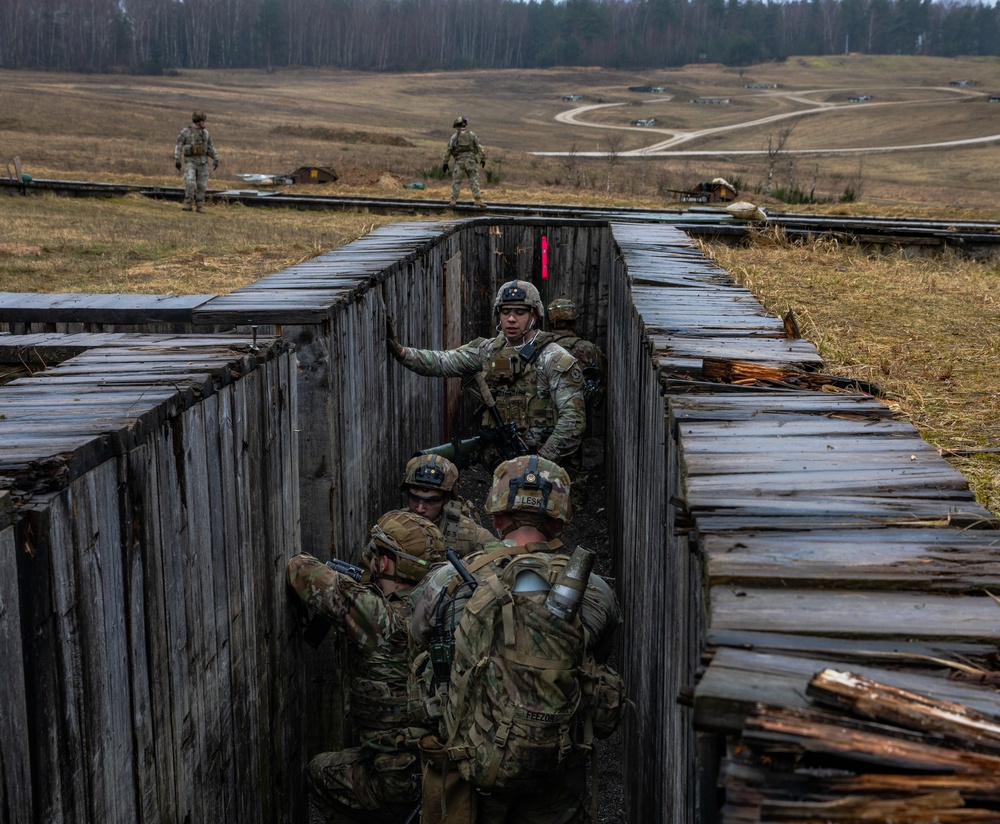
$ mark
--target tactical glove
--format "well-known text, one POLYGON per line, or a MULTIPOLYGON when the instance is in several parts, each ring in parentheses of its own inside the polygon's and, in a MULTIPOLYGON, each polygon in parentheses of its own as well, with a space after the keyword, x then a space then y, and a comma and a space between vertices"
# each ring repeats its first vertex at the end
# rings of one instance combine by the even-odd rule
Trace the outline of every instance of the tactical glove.
POLYGON ((480 160, 480 164, 481 168, 485 168, 486 163, 485 158, 483 158, 480 160))
POLYGON ((449 167, 447 163, 443 163, 442 166, 442 172, 443 174, 447 174, 449 170, 449 167))
POLYGON ((387 315, 387 343, 390 354, 398 361, 402 362, 405 354, 405 351, 398 339, 393 318, 387 315))
POLYGON ((177 170, 181 170, 182 165, 180 160, 176 160, 178 161, 175 161, 175 167, 177 170))
POLYGON ((219 165, 219 160, 215 159, 213 163, 213 171, 218 169, 219 165))

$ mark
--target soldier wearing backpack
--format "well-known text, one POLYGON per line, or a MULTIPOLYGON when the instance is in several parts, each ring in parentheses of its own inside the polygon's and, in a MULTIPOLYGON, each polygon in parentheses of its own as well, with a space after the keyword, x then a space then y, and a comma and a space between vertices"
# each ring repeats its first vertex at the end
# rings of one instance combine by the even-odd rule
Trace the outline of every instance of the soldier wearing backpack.
POLYGON ((362 584, 307 554, 297 555, 287 564, 287 584, 309 608, 328 620, 348 642, 351 716, 361 745, 315 756, 307 767, 307 781, 317 806, 328 818, 338 813, 358 822, 397 822, 404 819, 420 801, 418 740, 429 730, 416 724, 408 704, 409 644, 409 593, 432 565, 444 559, 444 543, 439 529, 427 519, 407 511, 392 511, 382 516, 371 530, 371 540, 365 551, 373 581, 362 584))
POLYGON ((476 821, 481 824, 568 824, 585 821, 586 762, 594 754, 594 739, 610 736, 618 724, 625 695, 620 676, 604 664, 620 621, 620 608, 611 587, 579 561, 589 553, 580 546, 570 555, 558 537, 571 518, 570 479, 561 466, 531 454, 498 465, 486 507, 502 540, 464 559, 468 578, 450 564, 435 569, 412 593, 411 637, 414 649, 413 677, 424 686, 429 724, 438 719, 438 736, 421 742, 421 752, 435 759, 430 770, 425 756, 423 821, 476 821), (443 805, 434 788, 454 786, 453 766, 473 792, 477 813, 456 818, 449 810, 453 795, 446 795, 443 805))

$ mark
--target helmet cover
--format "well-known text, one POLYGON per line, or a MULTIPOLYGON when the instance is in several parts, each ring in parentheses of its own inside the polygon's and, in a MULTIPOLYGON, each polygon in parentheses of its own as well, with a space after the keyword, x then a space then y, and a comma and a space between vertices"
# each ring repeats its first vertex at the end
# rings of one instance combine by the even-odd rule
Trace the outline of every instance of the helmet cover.
POLYGON ((518 457, 501 463, 494 472, 493 484, 486 502, 486 510, 489 514, 499 515, 517 512, 544 516, 566 523, 571 522, 570 478, 565 470, 553 462, 535 455, 518 457))
POLYGON ((400 489, 405 491, 408 487, 414 487, 447 493, 447 497, 454 497, 454 489, 459 477, 459 472, 455 464, 443 457, 435 454, 419 455, 412 458, 407 463, 400 489))

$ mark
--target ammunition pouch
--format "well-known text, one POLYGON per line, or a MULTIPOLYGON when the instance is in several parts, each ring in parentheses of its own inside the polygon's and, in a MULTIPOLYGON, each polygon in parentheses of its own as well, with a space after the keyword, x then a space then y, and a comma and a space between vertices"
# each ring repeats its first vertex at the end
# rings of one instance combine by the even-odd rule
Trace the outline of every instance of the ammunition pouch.
POLYGON ((475 824, 477 817, 477 795, 472 785, 461 777, 456 765, 449 761, 443 742, 436 735, 428 734, 419 741, 422 769, 422 804, 420 821, 424 824, 475 824))

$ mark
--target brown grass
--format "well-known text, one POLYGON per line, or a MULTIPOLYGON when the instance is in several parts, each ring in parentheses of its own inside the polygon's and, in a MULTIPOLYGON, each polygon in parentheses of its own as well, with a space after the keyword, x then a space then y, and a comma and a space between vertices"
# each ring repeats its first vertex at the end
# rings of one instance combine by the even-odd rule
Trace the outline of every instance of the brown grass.
POLYGON ((133 196, 124 199, 83 201, 51 196, 24 198, 0 197, 0 236, 17 241, 0 245, 0 291, 149 293, 156 294, 224 293, 352 240, 394 218, 338 212, 335 219, 324 213, 307 217, 297 211, 248 208, 237 205, 210 206, 205 214, 181 212, 179 204, 133 196))
MULTIPOLYGON (((978 262, 953 256, 911 258, 900 255, 870 255, 853 245, 824 242, 803 245, 786 242, 780 234, 768 233, 739 249, 719 244, 705 245, 706 252, 756 295, 770 312, 779 315, 793 309, 805 337, 817 344, 830 372, 862 378, 882 386, 896 413, 912 421, 927 441, 943 449, 1000 447, 1000 387, 995 376, 1000 373, 1000 267, 997 262, 978 262)), ((971 481, 979 501, 994 512, 1000 512, 1000 454, 950 459, 971 481)))

